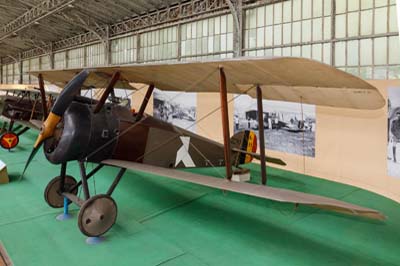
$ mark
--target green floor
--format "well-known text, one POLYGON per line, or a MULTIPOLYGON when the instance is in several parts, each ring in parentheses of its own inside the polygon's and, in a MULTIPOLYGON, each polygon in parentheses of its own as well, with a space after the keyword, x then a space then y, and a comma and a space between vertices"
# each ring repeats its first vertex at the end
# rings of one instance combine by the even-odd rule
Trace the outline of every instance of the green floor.
MULTIPOLYGON (((43 192, 47 182, 59 173, 59 167, 48 164, 41 151, 22 181, 17 181, 36 134, 33 130, 22 137, 19 147, 12 152, 0 150, 0 159, 6 162, 12 179, 10 184, 0 186, 0 239, 16 266, 74 265, 96 266, 105 265, 186 265, 363 265, 400 265, 400 205, 381 196, 353 187, 274 169, 268 169, 269 185, 329 196, 382 211, 389 218, 384 222, 375 222, 301 206, 295 211, 294 206, 232 193, 225 194, 221 191, 141 173, 127 172, 114 194, 120 210, 116 225, 106 235, 106 241, 96 246, 87 245, 77 226, 77 208, 72 206, 74 219, 62 222, 54 218, 60 211, 47 206, 43 198, 43 192)), ((104 192, 118 169, 107 168, 100 172, 90 184, 92 191, 104 192)), ((78 169, 75 163, 68 168, 69 174, 78 176, 78 169)), ((251 165, 253 178, 257 181, 259 174, 257 165, 251 165)), ((215 175, 215 169, 203 169, 195 171, 215 175)))

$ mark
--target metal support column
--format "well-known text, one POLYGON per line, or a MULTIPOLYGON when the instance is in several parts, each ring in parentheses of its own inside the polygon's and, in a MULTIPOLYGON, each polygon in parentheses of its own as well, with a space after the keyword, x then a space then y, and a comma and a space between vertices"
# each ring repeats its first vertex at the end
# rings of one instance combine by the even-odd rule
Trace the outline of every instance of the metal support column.
POLYGON ((234 30, 233 31, 233 43, 234 57, 238 57, 242 55, 243 41, 243 0, 238 0, 234 1, 230 0, 226 0, 226 2, 228 6, 233 17, 234 30))
POLYGON ((260 152, 260 165, 261 169, 262 185, 266 185, 267 181, 266 168, 265 147, 264 130, 264 117, 262 99, 262 92, 261 88, 258 84, 257 87, 257 103, 258 123, 259 134, 260 152))
POLYGON ((220 95, 221 107, 222 123, 223 129, 224 151, 224 155, 226 170, 226 176, 229 181, 232 177, 232 169, 231 154, 230 139, 229 124, 228 105, 227 94, 226 77, 223 69, 222 66, 219 70, 220 78, 220 95))
POLYGON ((105 37, 103 41, 104 51, 104 62, 107 66, 111 64, 111 46, 110 35, 109 26, 108 24, 105 28, 106 32, 105 37))

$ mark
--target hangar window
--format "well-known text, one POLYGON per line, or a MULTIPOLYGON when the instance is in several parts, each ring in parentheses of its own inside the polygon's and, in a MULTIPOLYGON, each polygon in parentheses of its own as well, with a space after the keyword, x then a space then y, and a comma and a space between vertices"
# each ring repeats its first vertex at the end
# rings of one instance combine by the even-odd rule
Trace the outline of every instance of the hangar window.
POLYGON ((84 67, 85 63, 84 62, 85 57, 84 55, 85 51, 84 47, 80 48, 74 49, 67 51, 67 68, 80 68, 84 67))
MULTIPOLYGON (((38 57, 25 60, 22 61, 22 83, 27 84, 36 84, 38 83, 38 79, 34 76, 32 75, 28 75, 29 71, 34 71, 50 69, 50 60, 49 56, 45 55, 47 56, 38 57)), ((14 69, 14 72, 16 76, 14 79, 14 83, 19 83, 20 75, 20 71, 19 66, 14 69)))
POLYGON ((198 58, 217 57, 224 57, 232 55, 233 51, 233 19, 232 15, 225 15, 223 16, 215 17, 181 25, 181 32, 180 36, 181 44, 181 56, 183 60, 198 58))
POLYGON ((13 66, 13 83, 16 84, 20 83, 20 64, 18 63, 14 63, 13 66))
POLYGON ((14 77, 14 64, 8 64, 4 66, 3 65, 3 69, 5 69, 5 73, 3 75, 5 78, 5 82, 8 83, 13 83, 14 77))
POLYGON ((48 55, 40 57, 40 69, 42 70, 46 70, 51 69, 50 62, 50 57, 48 55))
POLYGON ((86 59, 86 66, 95 66, 104 65, 105 53, 105 49, 103 44, 101 43, 97 43, 99 44, 96 44, 85 47, 86 49, 85 57, 86 59))
POLYGON ((174 59, 178 58, 177 48, 178 50, 177 39, 177 26, 173 26, 175 27, 170 27, 159 30, 152 31, 140 34, 139 36, 140 40, 140 53, 139 60, 140 62, 159 61, 174 59))
POLYGON ((30 82, 30 77, 28 73, 29 71, 29 60, 23 60, 22 63, 22 80, 23 84, 29 84, 30 82))
POLYGON ((292 0, 260 6, 255 8, 250 8, 245 11, 244 48, 243 55, 254 56, 274 55, 295 56, 310 58, 329 64, 333 64, 340 69, 367 79, 384 79, 390 77, 396 77, 400 75, 398 50, 399 42, 395 0, 336 0, 334 6, 332 0, 292 0))
POLYGON ((66 52, 59 52, 54 54, 54 68, 57 69, 62 69, 66 68, 66 52))
POLYGON ((112 40, 111 43, 111 63, 114 64, 120 64, 136 62, 137 60, 137 36, 135 35, 133 36, 129 36, 112 40))
MULTIPOLYGON (((29 71, 35 71, 40 70, 40 61, 38 56, 37 58, 33 58, 29 59, 29 71)), ((38 80, 36 76, 30 75, 30 84, 37 84, 38 82, 38 80)))
POLYGON ((2 68, 2 83, 7 83, 6 77, 7 73, 7 70, 6 65, 3 65, 2 68))
POLYGON ((310 58, 314 58, 321 61, 327 59, 326 63, 330 62, 329 58, 323 53, 330 54, 329 46, 324 47, 322 42, 331 40, 331 24, 330 22, 331 0, 292 0, 266 5, 246 10, 244 50, 244 55, 269 55, 271 50, 273 55, 300 56, 310 58), (300 45, 299 49, 289 49, 294 45, 300 45), (320 45, 309 45, 313 43, 320 45))

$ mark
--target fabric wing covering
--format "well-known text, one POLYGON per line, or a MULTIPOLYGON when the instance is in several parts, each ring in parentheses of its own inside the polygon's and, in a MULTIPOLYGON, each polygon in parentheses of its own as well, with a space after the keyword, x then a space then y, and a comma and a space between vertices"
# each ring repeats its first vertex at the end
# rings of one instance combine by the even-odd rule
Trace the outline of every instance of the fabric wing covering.
MULTIPOLYGON (((118 88, 133 89, 132 83, 152 84, 158 89, 170 91, 203 92, 220 92, 220 68, 225 72, 227 83, 227 89, 229 93, 246 94, 255 97, 257 84, 261 87, 265 99, 306 103, 326 106, 357 109, 377 109, 385 106, 385 100, 376 88, 361 79, 327 65, 309 59, 281 57, 277 58, 242 58, 214 61, 130 65, 94 68, 86 81, 85 87, 104 88, 115 72, 119 71, 122 77, 114 87, 118 88)), ((385 218, 381 213, 375 210, 366 208, 325 197, 293 191, 247 183, 233 182, 223 179, 133 162, 113 160, 107 160, 102 163, 114 166, 156 174, 162 176, 206 186, 282 202, 302 204, 349 214, 362 216, 380 220, 385 218)), ((44 79, 61 87, 68 83, 81 69, 55 70, 36 72, 30 72, 34 75, 42 74, 44 79)))
POLYGON ((385 216, 375 210, 359 206, 334 199, 285 189, 275 188, 248 183, 235 182, 224 179, 212 177, 186 172, 138 163, 116 160, 106 160, 101 163, 113 166, 125 168, 154 174, 192 183, 215 188, 239 193, 276 201, 283 202, 307 205, 319 208, 331 210, 347 214, 361 216, 381 220, 385 219, 385 216))
MULTIPOLYGON (((262 89, 264 99, 306 103, 334 107, 361 109, 379 109, 385 105, 385 100, 376 88, 365 81, 359 78, 325 64, 312 60, 303 58, 285 57, 251 58, 242 57, 238 58, 214 61, 165 63, 153 64, 141 64, 93 68, 92 72, 85 85, 100 88, 105 86, 114 72, 119 71, 123 79, 116 84, 116 88, 134 89, 129 83, 154 84, 156 88, 169 91, 204 92, 219 92, 219 69, 223 68, 227 81, 228 93, 247 94, 255 98, 256 91, 255 86, 259 85, 262 89)), ((55 70, 35 72, 30 73, 34 75, 43 74, 44 79, 62 87, 82 69, 70 69, 68 70, 55 70)))
MULTIPOLYGON (((39 94, 40 92, 39 88, 38 90, 38 85, 28 84, 0 84, 0 92, 31 92, 39 94)), ((45 89, 45 93, 49 95, 58 96, 59 94, 59 92, 53 91, 51 91, 46 88, 45 89)))

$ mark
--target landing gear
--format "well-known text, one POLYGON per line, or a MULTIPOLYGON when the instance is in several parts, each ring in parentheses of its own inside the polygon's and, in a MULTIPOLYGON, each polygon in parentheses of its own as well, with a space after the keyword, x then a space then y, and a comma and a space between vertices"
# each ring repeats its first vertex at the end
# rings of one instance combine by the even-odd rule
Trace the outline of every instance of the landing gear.
POLYGON ((72 187, 76 186, 77 182, 72 176, 66 175, 65 178, 64 183, 64 187, 63 191, 60 191, 60 188, 62 180, 61 176, 56 177, 51 180, 46 187, 44 194, 45 201, 49 204, 48 205, 54 208, 62 208, 64 205, 64 196, 61 194, 66 191, 67 191, 72 194, 77 195, 78 189, 77 187, 70 191, 72 187))
POLYGON ((121 168, 117 175, 105 194, 100 194, 92 196, 90 194, 88 183, 88 179, 94 176, 95 173, 101 169, 104 165, 100 164, 88 173, 87 173, 83 162, 79 162, 81 175, 81 179, 78 183, 71 177, 66 174, 66 163, 62 163, 60 177, 57 177, 52 180, 46 188, 45 195, 46 202, 51 206, 55 208, 59 208, 63 207, 64 197, 73 202, 80 207, 78 218, 78 227, 83 234, 90 237, 99 237, 105 233, 115 224, 117 217, 117 205, 111 196, 126 170, 125 168, 121 168), (80 186, 82 186, 83 198, 77 197, 77 191, 80 186), (63 175, 65 178, 61 178, 63 175))
POLYGON ((83 203, 79 212, 78 219, 78 225, 81 232, 85 235, 91 237, 97 237, 102 235, 108 231, 114 224, 116 220, 117 216, 117 206, 115 202, 109 195, 104 194, 100 194, 92 197, 83 203))

